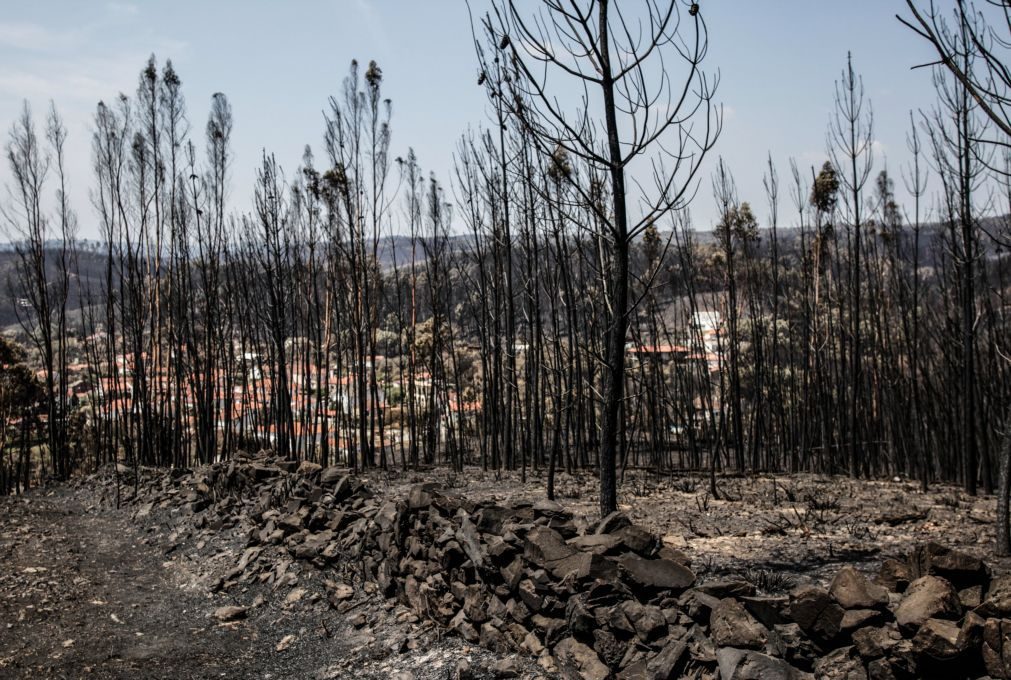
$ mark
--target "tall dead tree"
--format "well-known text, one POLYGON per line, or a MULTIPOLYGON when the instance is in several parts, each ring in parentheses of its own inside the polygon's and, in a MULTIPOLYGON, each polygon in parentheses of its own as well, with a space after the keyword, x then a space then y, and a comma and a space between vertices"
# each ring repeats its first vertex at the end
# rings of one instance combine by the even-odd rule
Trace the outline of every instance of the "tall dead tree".
POLYGON ((873 119, 869 104, 865 98, 862 81, 854 72, 852 58, 849 54, 841 80, 836 82, 835 113, 829 125, 829 150, 846 198, 842 203, 844 218, 850 230, 848 291, 849 295, 849 326, 848 427, 847 461, 850 477, 858 474, 858 452, 861 441, 859 430, 859 410, 864 402, 861 388, 863 364, 861 318, 863 273, 861 269, 862 237, 864 222, 863 189, 870 175, 873 160, 872 149, 873 119))
POLYGON ((494 102, 501 102, 543 156, 549 157, 560 148, 590 166, 590 173, 606 178, 607 192, 594 194, 592 186, 572 185, 594 211, 600 237, 607 245, 607 322, 602 362, 605 368, 599 453, 601 514, 605 515, 617 509, 617 448, 624 424, 619 421, 624 389, 626 336, 629 324, 629 253, 633 240, 664 214, 686 205, 692 196, 699 164, 717 138, 722 116, 713 103, 716 83, 700 69, 708 47, 708 32, 697 2, 686 6, 676 0, 613 4, 608 0, 541 0, 533 13, 517 0, 493 0, 491 11, 482 18, 483 40, 474 40, 482 70, 480 78, 494 102), (629 201, 629 183, 640 191, 641 202, 629 201), (569 109, 560 102, 575 94, 579 103, 569 109), (496 59, 505 59, 507 68, 497 68, 496 59), (629 206, 642 206, 631 215, 629 206), (684 69, 676 77, 675 64, 684 69))
POLYGON ((46 145, 37 133, 30 107, 26 101, 19 117, 12 127, 6 147, 7 160, 14 182, 8 187, 9 201, 1 209, 7 232, 13 239, 16 257, 14 281, 10 281, 16 300, 14 309, 23 328, 41 359, 46 405, 46 443, 53 474, 62 479, 70 473, 71 462, 68 458, 67 433, 68 406, 67 391, 67 308, 72 258, 76 229, 76 217, 70 207, 66 190, 65 161, 66 129, 55 107, 51 105, 45 132, 46 145), (48 215, 46 191, 47 177, 55 166, 55 215, 48 215))

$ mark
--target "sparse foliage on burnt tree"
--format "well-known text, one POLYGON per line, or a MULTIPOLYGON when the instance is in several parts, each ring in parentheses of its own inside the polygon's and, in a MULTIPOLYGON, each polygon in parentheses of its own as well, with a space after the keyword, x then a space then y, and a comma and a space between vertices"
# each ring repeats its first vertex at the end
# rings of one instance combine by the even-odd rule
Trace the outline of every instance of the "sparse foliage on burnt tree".
POLYGON ((527 12, 512 0, 501 0, 480 22, 481 38, 475 41, 481 68, 481 79, 494 103, 508 110, 511 122, 525 128, 541 154, 549 157, 561 148, 587 170, 589 183, 572 182, 577 195, 590 207, 599 229, 596 235, 606 246, 606 339, 602 359, 605 372, 599 458, 601 483, 600 508, 603 516, 617 508, 616 465, 623 428, 619 421, 625 382, 625 346, 629 323, 629 259, 632 241, 670 211, 684 208, 693 194, 695 174, 719 133, 720 115, 713 101, 717 82, 701 69, 708 47, 708 31, 697 4, 684 5, 676 0, 617 5, 605 0, 579 1, 543 0, 534 12, 527 12), (629 175, 629 167, 642 158, 651 159, 648 186, 629 175), (630 184, 640 190, 642 206, 638 214, 631 213, 630 184), (566 86, 576 93, 580 103, 572 110, 561 103, 566 86))

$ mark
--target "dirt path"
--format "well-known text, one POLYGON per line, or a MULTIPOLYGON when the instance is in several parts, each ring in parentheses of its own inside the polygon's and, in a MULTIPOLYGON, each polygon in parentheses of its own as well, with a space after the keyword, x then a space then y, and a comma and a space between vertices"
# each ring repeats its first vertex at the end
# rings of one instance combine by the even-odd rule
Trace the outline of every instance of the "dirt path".
POLYGON ((88 512, 82 494, 63 489, 50 495, 5 500, 0 518, 0 646, 0 675, 7 677, 128 678, 181 677, 271 677, 271 662, 254 626, 220 627, 205 616, 209 606, 206 598, 190 588, 159 548, 145 543, 141 532, 123 512, 88 512))
POLYGON ((310 569, 297 573, 297 565, 288 570, 304 595, 293 603, 290 591, 256 583, 224 593, 215 591, 213 584, 234 565, 246 545, 240 531, 215 528, 194 529, 192 518, 166 514, 135 518, 136 506, 117 510, 100 501, 95 489, 85 485, 32 493, 23 498, 0 498, 0 678, 219 678, 345 680, 445 680, 459 677, 458 668, 469 667, 468 678, 545 677, 529 658, 493 654, 449 635, 390 601, 358 593, 339 610, 327 603, 322 584, 329 575, 310 569), (209 616, 217 607, 235 604, 247 608, 247 619, 221 625, 209 616), (498 673, 495 666, 503 662, 514 671, 498 673))

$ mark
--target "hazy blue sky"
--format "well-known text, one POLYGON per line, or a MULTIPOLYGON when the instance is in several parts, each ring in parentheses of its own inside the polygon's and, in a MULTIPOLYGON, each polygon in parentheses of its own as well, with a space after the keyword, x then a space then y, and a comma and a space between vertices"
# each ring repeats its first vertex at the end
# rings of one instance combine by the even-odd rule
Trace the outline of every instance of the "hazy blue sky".
MULTIPOLYGON (((465 0, 162 1, 110 2, 75 0, 0 0, 0 125, 7 129, 26 97, 41 115, 52 97, 68 123, 72 198, 81 218, 83 236, 96 236, 89 199, 91 118, 97 100, 135 91, 137 76, 149 54, 171 59, 182 78, 194 135, 202 148, 202 131, 212 93, 226 92, 235 111, 234 152, 231 192, 236 206, 248 205, 255 165, 263 148, 275 153, 287 170, 295 170, 305 144, 320 146, 323 108, 329 94, 337 92, 351 59, 377 60, 385 73, 384 91, 393 101, 393 156, 414 147, 424 168, 448 182, 456 139, 470 125, 482 124, 486 115, 484 92, 477 86, 469 20, 465 0)), ((766 154, 770 151, 785 183, 790 156, 805 168, 823 163, 834 86, 850 49, 875 110, 876 168, 887 166, 895 173, 908 158, 905 145, 909 111, 931 106, 934 98, 928 70, 909 71, 909 67, 931 59, 928 50, 893 18, 905 3, 879 0, 701 0, 712 40, 707 69, 722 74, 718 98, 725 106, 725 128, 716 149, 735 174, 742 199, 751 201, 762 219, 767 214, 761 180, 766 154)), ((707 173, 693 212, 698 228, 708 228, 715 217, 707 173)), ((489 0, 471 0, 477 11, 489 0)), ((10 177, 4 162, 0 183, 10 177)))

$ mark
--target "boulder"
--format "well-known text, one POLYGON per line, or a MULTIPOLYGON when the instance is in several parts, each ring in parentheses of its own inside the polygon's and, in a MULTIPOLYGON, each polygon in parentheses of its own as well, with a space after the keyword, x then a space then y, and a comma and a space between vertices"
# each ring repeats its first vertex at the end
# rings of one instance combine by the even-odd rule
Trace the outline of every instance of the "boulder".
POLYGON ((587 534, 589 535, 579 536, 568 541, 569 545, 573 546, 579 550, 601 555, 610 554, 614 552, 616 548, 622 544, 621 538, 615 535, 609 534, 587 534))
POLYGON ((588 552, 578 552, 566 558, 548 563, 545 568, 560 580, 570 576, 578 581, 593 580, 598 579, 608 581, 618 577, 618 565, 610 559, 597 554, 588 552))
POLYGON ((645 643, 651 642, 664 636, 667 631, 667 621, 659 607, 641 604, 633 600, 628 600, 618 607, 622 612, 638 639, 645 643))
POLYGON ((872 583, 860 572, 851 566, 844 566, 835 576, 831 584, 829 591, 833 598, 845 609, 872 609, 885 606, 889 603, 887 591, 883 586, 872 583))
POLYGON ((577 671, 584 680, 606 680, 610 674, 608 667, 602 662, 595 651, 588 646, 568 636, 553 647, 553 653, 560 663, 577 671))
POLYGON ((719 647, 730 647, 761 650, 769 640, 769 631, 749 614, 741 603, 732 598, 723 598, 712 611, 710 618, 710 635, 714 643, 719 647))
POLYGON ((824 640, 829 640, 837 636, 841 628, 844 611, 825 590, 812 586, 798 588, 792 592, 790 598, 789 615, 792 620, 797 623, 804 632, 813 637, 824 640))
POLYGON ((916 653, 938 660, 946 660, 954 658, 962 651, 960 636, 961 629, 956 622, 941 619, 929 618, 921 625, 913 639, 913 646, 916 653))
POLYGON ((886 559, 883 562, 876 579, 876 582, 891 592, 896 592, 900 593, 905 591, 912 579, 911 570, 908 564, 892 559, 886 559))
POLYGON ((883 657, 896 643, 901 637, 896 629, 891 628, 867 626, 855 631, 852 637, 857 652, 865 659, 873 659, 883 657))
POLYGON ((914 630, 930 618, 957 619, 961 614, 961 608, 957 593, 951 583, 943 578, 929 575, 918 578, 910 584, 894 613, 899 626, 905 630, 914 630))
POLYGON ((538 566, 547 568, 551 563, 567 558, 577 553, 575 548, 567 544, 558 532, 546 527, 539 526, 533 528, 527 533, 524 543, 524 553, 527 560, 538 566))
POLYGON ((610 534, 619 530, 632 524, 628 517, 623 513, 619 511, 614 511, 602 519, 598 524, 594 532, 596 534, 610 534))
POLYGON ((931 542, 916 548, 909 558, 911 574, 915 578, 931 575, 943 577, 960 589, 984 583, 987 577, 985 565, 980 559, 961 551, 956 550, 931 542))
POLYGON ((681 677, 681 671, 687 661, 687 646, 684 641, 675 639, 667 642, 659 654, 646 662, 645 677, 651 680, 672 680, 681 677))
POLYGON ((837 649, 819 658, 814 665, 815 676, 820 680, 869 680, 867 673, 862 661, 856 653, 853 647, 849 646, 837 649))
POLYGON ((978 614, 987 618, 997 618, 1011 615, 1011 574, 1001 574, 992 580, 982 602, 976 610, 978 614))
POLYGON ((983 634, 982 657, 987 673, 994 678, 1006 679, 1011 678, 1011 620, 991 618, 986 621, 983 634))
POLYGON ((811 678, 810 674, 804 673, 795 668, 785 661, 751 650, 744 650, 728 647, 716 651, 716 659, 719 669, 721 680, 804 680, 811 678))
POLYGON ((628 555, 619 562, 620 571, 625 581, 631 586, 644 589, 651 592, 666 590, 672 590, 680 592, 692 586, 696 578, 692 571, 683 565, 673 561, 664 559, 648 559, 632 555, 628 555))

